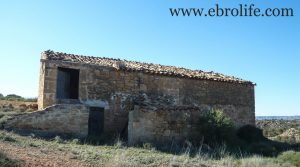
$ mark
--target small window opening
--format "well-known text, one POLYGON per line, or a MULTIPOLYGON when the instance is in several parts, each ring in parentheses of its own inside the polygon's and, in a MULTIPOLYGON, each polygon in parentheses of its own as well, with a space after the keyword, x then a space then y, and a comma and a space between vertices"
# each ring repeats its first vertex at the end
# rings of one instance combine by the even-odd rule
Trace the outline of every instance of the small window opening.
POLYGON ((56 97, 59 99, 78 99, 79 83, 79 70, 75 69, 63 68, 59 67, 58 69, 57 80, 57 90, 56 97))

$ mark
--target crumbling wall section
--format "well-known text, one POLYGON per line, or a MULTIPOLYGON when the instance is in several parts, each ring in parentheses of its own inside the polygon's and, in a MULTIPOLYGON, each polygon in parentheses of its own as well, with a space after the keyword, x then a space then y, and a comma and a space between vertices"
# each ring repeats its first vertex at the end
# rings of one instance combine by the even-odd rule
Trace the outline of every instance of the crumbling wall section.
POLYGON ((60 105, 56 105, 48 107, 43 110, 38 111, 33 113, 26 114, 18 116, 13 119, 8 121, 4 126, 5 129, 28 130, 34 130, 46 132, 50 133, 65 134, 70 134, 83 137, 88 134, 88 124, 89 108, 83 105, 58 104, 60 105))

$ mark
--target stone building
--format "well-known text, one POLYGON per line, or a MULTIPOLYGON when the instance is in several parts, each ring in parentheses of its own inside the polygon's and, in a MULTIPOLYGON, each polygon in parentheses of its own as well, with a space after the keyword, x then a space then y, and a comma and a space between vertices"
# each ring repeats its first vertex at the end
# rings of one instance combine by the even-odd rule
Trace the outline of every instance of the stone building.
POLYGON ((101 135, 112 136, 119 134, 128 138, 128 142, 132 144, 140 142, 166 142, 173 141, 180 142, 192 138, 197 131, 197 120, 201 114, 212 109, 222 109, 234 122, 238 126, 255 123, 255 112, 254 83, 218 73, 167 66, 116 59, 75 55, 50 51, 44 51, 41 56, 41 61, 38 103, 39 111, 19 117, 8 123, 6 127, 12 127, 20 129, 32 129, 52 133, 69 133, 81 136, 92 135, 101 135))

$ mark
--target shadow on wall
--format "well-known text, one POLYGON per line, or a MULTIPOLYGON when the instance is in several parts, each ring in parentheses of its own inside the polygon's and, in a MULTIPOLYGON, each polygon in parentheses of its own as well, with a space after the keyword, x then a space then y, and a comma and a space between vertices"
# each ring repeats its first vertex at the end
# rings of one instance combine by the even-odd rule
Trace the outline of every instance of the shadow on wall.
MULTIPOLYGON (((236 127, 228 116, 227 116, 220 110, 213 110, 199 117, 191 117, 197 120, 191 125, 185 126, 195 130, 188 132, 186 136, 178 136, 183 133, 179 129, 187 130, 180 121, 181 115, 177 118, 178 122, 174 122, 172 124, 168 124, 168 119, 163 118, 165 125, 158 125, 162 128, 159 129, 153 125, 151 121, 143 120, 142 121, 145 126, 141 127, 140 124, 130 125, 129 130, 129 144, 134 146, 150 148, 154 147, 159 150, 172 153, 183 153, 187 151, 190 153, 197 154, 201 149, 201 152, 206 152, 212 154, 217 154, 225 152, 235 155, 241 155, 257 154, 267 156, 276 156, 282 152, 288 150, 293 149, 300 150, 300 144, 289 144, 272 141, 263 136, 262 130, 252 125, 245 125, 241 127, 236 127), (170 128, 160 132, 156 131, 154 134, 152 130, 161 130, 165 127, 170 128), (130 128, 134 129, 135 134, 131 134, 130 128), (132 144, 132 135, 136 135, 132 144), (149 127, 154 126, 153 129, 149 129, 149 127), (179 130, 177 135, 175 130, 179 130), (217 149, 221 152, 216 152, 217 149), (174 129, 171 129, 173 125, 174 129), (174 125, 176 123, 179 125, 174 125)), ((154 120, 161 122, 158 118, 154 120)), ((159 113, 162 114, 169 114, 170 112, 166 113, 159 113)), ((141 118, 140 116, 135 118, 141 118)))

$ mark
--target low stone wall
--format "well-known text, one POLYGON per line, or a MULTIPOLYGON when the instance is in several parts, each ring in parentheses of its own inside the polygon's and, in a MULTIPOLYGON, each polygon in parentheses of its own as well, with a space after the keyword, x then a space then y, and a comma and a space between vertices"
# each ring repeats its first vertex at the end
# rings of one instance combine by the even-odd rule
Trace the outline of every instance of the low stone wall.
POLYGON ((236 126, 238 127, 249 124, 254 125, 255 123, 255 116, 254 112, 250 114, 242 111, 247 111, 247 108, 240 107, 236 107, 231 105, 216 105, 212 106, 206 105, 202 105, 198 107, 174 107, 167 109, 156 109, 154 110, 136 107, 134 110, 129 113, 128 136, 128 144, 133 145, 143 143, 151 143, 156 145, 163 144, 172 144, 172 143, 181 145, 186 141, 200 142, 201 140, 198 133, 197 133, 199 125, 199 117, 212 109, 222 109, 226 115, 230 117, 236 126))
POLYGON ((85 105, 77 104, 57 104, 59 105, 54 105, 46 108, 42 110, 32 113, 21 115, 10 120, 4 125, 4 129, 8 129, 23 130, 40 131, 48 133, 65 134, 70 134, 83 137, 87 135, 88 131, 88 123, 89 109, 85 105))

